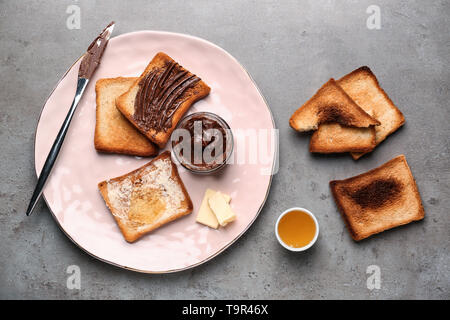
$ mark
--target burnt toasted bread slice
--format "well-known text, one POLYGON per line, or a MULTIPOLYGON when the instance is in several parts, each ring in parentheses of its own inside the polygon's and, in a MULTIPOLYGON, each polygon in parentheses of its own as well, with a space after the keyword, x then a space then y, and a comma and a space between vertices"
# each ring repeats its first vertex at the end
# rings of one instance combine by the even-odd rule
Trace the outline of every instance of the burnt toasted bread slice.
POLYGON ((379 122, 368 114, 355 103, 336 82, 334 79, 330 79, 317 91, 315 95, 302 106, 294 112, 290 119, 290 126, 294 129, 301 132, 315 130, 317 130, 319 125, 325 123, 338 123, 345 126, 354 127, 366 128, 372 125, 379 125, 379 122))
POLYGON ((162 148, 166 143, 181 118, 193 103, 209 94, 210 88, 198 77, 184 68, 163 52, 159 52, 152 60, 139 78, 126 93, 119 97, 116 104, 118 108, 135 127, 152 141, 162 148))
POLYGON ((94 138, 94 144, 97 151, 109 153, 116 153, 140 156, 150 156, 158 154, 158 147, 137 130, 116 108, 116 99, 121 95, 126 92, 138 78, 127 78, 119 77, 117 78, 111 78, 99 79, 96 83, 95 89, 96 93, 96 124, 94 138))
POLYGON ((337 206, 345 221, 353 240, 358 241, 380 232, 424 218, 424 211, 418 189, 414 178, 404 156, 400 155, 377 168, 349 179, 330 182, 330 187, 337 206))
POLYGON ((362 128, 346 127, 336 123, 331 123, 329 124, 321 124, 311 137, 310 144, 310 152, 319 153, 333 153, 356 152, 369 152, 376 146, 375 141, 375 129, 373 125, 367 128, 362 128))
MULTIPOLYGON (((363 66, 346 75, 337 81, 346 93, 364 110, 378 120, 381 124, 375 127, 376 138, 376 145, 380 144, 386 137, 395 131, 404 124, 405 120, 403 115, 380 86, 376 77, 367 66, 363 66)), ((356 159, 360 158, 365 153, 352 153, 352 157, 356 159)))
POLYGON ((170 152, 165 151, 145 165, 129 173, 119 177, 100 182, 98 186, 107 206, 117 223, 126 241, 134 242, 145 234, 169 222, 191 213, 193 209, 193 204, 178 173, 176 165, 172 162, 170 152))

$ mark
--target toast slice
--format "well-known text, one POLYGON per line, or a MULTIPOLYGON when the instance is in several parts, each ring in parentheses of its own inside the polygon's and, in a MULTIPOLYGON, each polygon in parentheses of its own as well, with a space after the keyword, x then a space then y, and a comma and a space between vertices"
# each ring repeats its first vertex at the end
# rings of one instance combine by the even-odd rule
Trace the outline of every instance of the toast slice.
POLYGON ((294 129, 301 132, 317 130, 319 125, 325 123, 338 123, 344 126, 366 128, 372 125, 377 125, 381 124, 377 120, 373 118, 357 105, 336 82, 334 79, 331 79, 318 90, 314 96, 298 109, 294 113, 290 119, 290 126, 294 129))
POLYGON ((377 168, 349 179, 330 182, 330 187, 337 206, 345 221, 353 240, 358 241, 380 232, 424 218, 424 211, 418 189, 414 178, 404 156, 400 155, 377 168))
MULTIPOLYGON (((376 77, 367 66, 363 66, 346 75, 337 81, 346 93, 364 110, 378 120, 381 124, 375 127, 376 138, 376 145, 380 144, 386 137, 395 131, 404 124, 405 120, 403 115, 380 86, 376 77)), ((352 153, 352 158, 357 159, 366 153, 352 153)))
POLYGON ((331 123, 329 124, 321 124, 318 129, 313 134, 310 141, 310 152, 319 153, 332 153, 355 152, 369 152, 376 146, 375 141, 375 129, 373 125, 368 128, 363 128, 345 127, 337 123, 331 123))
POLYGON ((172 162, 170 152, 165 151, 145 165, 125 175, 98 183, 99 190, 106 204, 117 223, 126 241, 134 242, 145 234, 169 222, 191 213, 193 209, 193 204, 178 173, 176 165, 172 162))
POLYGON ((96 95, 96 124, 94 138, 94 144, 97 151, 109 153, 116 153, 140 156, 150 156, 158 154, 158 147, 149 140, 136 129, 116 108, 116 98, 126 92, 138 78, 127 78, 119 77, 117 78, 107 78, 98 80, 95 87, 96 95))
POLYGON ((152 60, 146 68, 142 75, 135 82, 128 91, 119 97, 116 104, 118 108, 135 127, 152 141, 162 148, 166 143, 181 118, 194 102, 205 97, 209 94, 210 89, 201 79, 184 68, 163 52, 159 52, 152 60))

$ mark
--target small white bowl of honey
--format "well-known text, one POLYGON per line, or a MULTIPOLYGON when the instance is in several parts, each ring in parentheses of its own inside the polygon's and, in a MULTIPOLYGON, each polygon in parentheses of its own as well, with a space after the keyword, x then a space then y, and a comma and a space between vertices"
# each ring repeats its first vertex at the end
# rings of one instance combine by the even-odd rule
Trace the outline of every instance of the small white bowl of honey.
POLYGON ((319 233, 319 225, 316 218, 309 210, 302 208, 295 207, 287 210, 282 213, 277 220, 275 227, 275 232, 278 242, 285 248, 291 251, 299 252, 300 251, 304 251, 311 247, 317 240, 319 233))

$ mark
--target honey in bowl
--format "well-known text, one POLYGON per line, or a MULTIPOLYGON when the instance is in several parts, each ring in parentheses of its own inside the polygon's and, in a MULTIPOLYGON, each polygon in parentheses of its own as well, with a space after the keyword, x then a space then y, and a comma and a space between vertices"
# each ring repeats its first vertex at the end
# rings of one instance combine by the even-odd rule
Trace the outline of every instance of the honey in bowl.
POLYGON ((305 246, 309 244, 314 239, 316 232, 316 226, 315 222, 311 216, 307 213, 303 211, 299 210, 294 210, 285 214, 280 220, 278 224, 278 232, 279 236, 284 243, 289 246, 293 248, 300 248, 305 246))

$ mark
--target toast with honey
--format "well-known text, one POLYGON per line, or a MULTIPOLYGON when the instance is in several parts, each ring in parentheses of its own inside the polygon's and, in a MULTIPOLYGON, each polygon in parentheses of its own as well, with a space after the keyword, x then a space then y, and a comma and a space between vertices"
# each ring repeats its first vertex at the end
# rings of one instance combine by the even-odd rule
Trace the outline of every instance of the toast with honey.
MULTIPOLYGON (((365 111, 378 120, 381 124, 375 127, 375 133, 376 145, 380 144, 386 137, 394 132, 404 124, 405 120, 403 115, 381 87, 376 77, 371 70, 367 66, 363 66, 346 75, 337 81, 344 91, 365 111)), ((366 153, 352 153, 352 157, 356 160, 366 153)))
POLYGON ((196 101, 203 98, 209 94, 210 88, 197 76, 184 68, 164 53, 160 52, 153 58, 140 77, 135 82, 128 91, 119 97, 116 104, 118 108, 122 113, 135 127, 152 141, 160 147, 164 147, 169 138, 181 118, 191 106, 196 101))
POLYGON ((101 152, 125 154, 139 156, 150 156, 158 154, 158 147, 149 140, 134 127, 116 108, 116 99, 121 95, 126 92, 138 78, 127 78, 119 77, 117 78, 107 78, 98 80, 95 87, 96 95, 96 122, 94 138, 94 143, 96 150, 101 152))
POLYGON ((331 79, 318 90, 314 96, 298 109, 294 113, 290 119, 290 126, 294 129, 301 132, 317 130, 320 124, 327 123, 338 123, 344 126, 363 128, 367 128, 371 126, 380 124, 377 120, 373 118, 357 105, 336 82, 334 79, 331 79))
POLYGON ((106 204, 117 223, 126 241, 133 242, 151 231, 192 212, 193 204, 178 173, 176 165, 172 162, 170 152, 165 151, 145 165, 129 173, 116 178, 106 180, 98 184, 100 192, 106 204))
POLYGON ((335 202, 345 221, 352 238, 358 241, 380 232, 424 218, 424 211, 418 189, 414 178, 404 156, 400 155, 389 161, 379 167, 349 179, 331 181, 330 186, 335 202))

